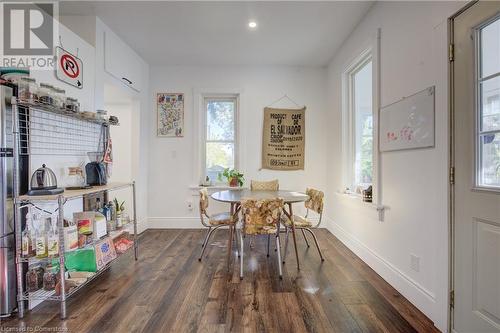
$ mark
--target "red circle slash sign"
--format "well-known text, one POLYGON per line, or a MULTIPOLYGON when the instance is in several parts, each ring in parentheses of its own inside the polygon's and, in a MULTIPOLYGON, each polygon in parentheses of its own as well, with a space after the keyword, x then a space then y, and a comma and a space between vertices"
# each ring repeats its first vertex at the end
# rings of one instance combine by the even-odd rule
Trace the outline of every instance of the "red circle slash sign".
POLYGON ((66 75, 71 78, 74 78, 78 77, 80 70, 77 62, 75 58, 69 54, 65 54, 61 56, 60 61, 60 65, 66 75))

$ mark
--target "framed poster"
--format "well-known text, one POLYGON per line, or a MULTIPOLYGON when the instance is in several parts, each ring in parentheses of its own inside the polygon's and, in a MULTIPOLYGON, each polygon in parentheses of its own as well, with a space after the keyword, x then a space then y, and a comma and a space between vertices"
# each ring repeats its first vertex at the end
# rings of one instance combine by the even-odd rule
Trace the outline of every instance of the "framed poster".
POLYGON ((157 93, 156 106, 157 104, 157 136, 162 137, 183 137, 184 133, 183 127, 184 127, 184 93, 157 93))
POLYGON ((262 148, 262 168, 265 169, 289 171, 294 170, 304 170, 305 138, 305 107, 298 109, 279 109, 266 107, 264 110, 264 118, 262 148))
POLYGON ((399 101, 384 107, 380 111, 380 120, 379 143, 381 152, 434 147, 435 143, 435 87, 431 86, 399 101))

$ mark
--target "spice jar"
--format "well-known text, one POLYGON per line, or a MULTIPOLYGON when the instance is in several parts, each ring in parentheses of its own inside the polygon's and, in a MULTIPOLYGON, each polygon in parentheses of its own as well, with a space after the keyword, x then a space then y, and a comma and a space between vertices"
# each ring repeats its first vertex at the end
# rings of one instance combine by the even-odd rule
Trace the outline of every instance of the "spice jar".
POLYGON ((54 290, 57 283, 57 272, 56 268, 55 268, 50 265, 48 266, 47 266, 46 270, 43 276, 43 289, 47 291, 49 291, 54 290))
POLYGON ((43 286, 44 271, 42 267, 40 266, 36 266, 29 269, 26 275, 26 287, 28 292, 33 292, 38 290, 42 288, 43 286))
POLYGON ((54 95, 53 90, 54 88, 49 84, 44 83, 40 83, 40 87, 38 95, 38 99, 40 103, 48 105, 54 105, 54 95))
POLYGON ((79 112, 80 110, 80 105, 77 99, 69 97, 66 98, 66 102, 65 104, 66 110, 74 112, 79 112))
POLYGON ((54 87, 53 91, 54 95, 54 105, 55 107, 63 109, 65 106, 65 100, 66 102, 65 94, 65 90, 54 87))
POLYGON ((38 97, 38 86, 35 79, 28 77, 22 77, 18 82, 18 93, 19 99, 26 102, 33 103, 37 101, 38 97))

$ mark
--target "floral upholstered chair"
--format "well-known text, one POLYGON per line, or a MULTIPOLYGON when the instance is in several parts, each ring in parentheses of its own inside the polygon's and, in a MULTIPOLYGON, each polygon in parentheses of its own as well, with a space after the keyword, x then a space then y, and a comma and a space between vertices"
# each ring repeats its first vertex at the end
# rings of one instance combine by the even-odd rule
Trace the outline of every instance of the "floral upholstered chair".
MULTIPOLYGON (((281 255, 279 237, 280 221, 284 204, 283 199, 278 198, 276 199, 256 200, 252 199, 244 200, 242 201, 243 225, 240 231, 240 278, 243 279, 243 251, 244 245, 243 234, 248 235, 265 235, 269 236, 274 235, 276 240, 276 244, 278 259, 279 275, 282 279, 281 255)), ((269 254, 269 242, 268 244, 268 256, 269 254)))
MULTIPOLYGON (((202 249, 198 260, 201 261, 205 250, 207 246, 210 237, 214 231, 221 227, 229 227, 230 231, 234 228, 237 221, 237 217, 233 217, 230 212, 227 212, 210 215, 208 214, 207 209, 209 205, 209 199, 208 192, 206 188, 202 188, 199 192, 200 198, 199 207, 200 213, 200 217, 202 225, 208 228, 205 238, 202 244, 202 249)), ((232 251, 229 248, 228 251, 232 251)))
POLYGON ((251 180, 251 184, 250 187, 252 191, 278 191, 279 189, 279 182, 276 178, 275 180, 267 181, 259 181, 251 180))
MULTIPOLYGON (((310 247, 305 231, 311 234, 312 236, 322 261, 324 261, 324 259, 316 237, 312 229, 318 228, 322 221, 324 201, 324 192, 310 188, 306 188, 306 194, 310 197, 306 202, 305 200, 306 215, 304 216, 293 215, 294 227, 301 230, 307 245, 307 247, 310 247), (310 210, 319 215, 318 221, 315 225, 309 216, 310 210)), ((283 256, 283 263, 285 263, 288 245, 288 238, 290 230, 292 226, 290 219, 286 216, 282 216, 281 220, 286 230, 285 248, 283 256)))

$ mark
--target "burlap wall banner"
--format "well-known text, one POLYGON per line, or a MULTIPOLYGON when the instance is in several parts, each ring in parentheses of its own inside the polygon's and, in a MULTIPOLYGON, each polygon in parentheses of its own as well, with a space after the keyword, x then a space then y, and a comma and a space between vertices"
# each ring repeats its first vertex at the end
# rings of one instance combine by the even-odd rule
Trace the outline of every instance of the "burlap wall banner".
POLYGON ((280 109, 265 107, 264 112, 263 137, 262 146, 262 168, 276 170, 304 170, 305 141, 305 113, 306 107, 299 109, 280 109))

